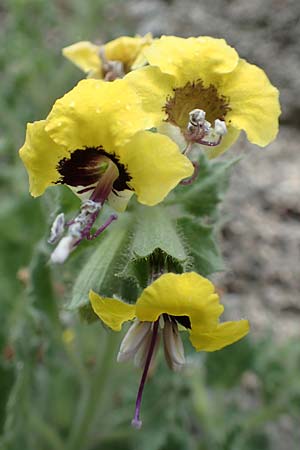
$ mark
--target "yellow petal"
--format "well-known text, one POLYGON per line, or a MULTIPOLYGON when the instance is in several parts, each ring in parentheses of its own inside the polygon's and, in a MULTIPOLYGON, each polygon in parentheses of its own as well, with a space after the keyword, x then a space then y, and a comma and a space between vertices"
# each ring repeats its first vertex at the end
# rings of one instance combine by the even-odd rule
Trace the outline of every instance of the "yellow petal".
POLYGON ((189 160, 181 154, 177 146, 171 139, 164 135, 147 131, 140 131, 123 147, 120 153, 120 161, 127 167, 127 171, 131 177, 129 185, 135 192, 140 203, 151 206, 161 202, 172 189, 183 179, 192 175, 194 170, 193 166, 189 160))
POLYGON ((46 120, 41 120, 27 125, 27 129, 25 142, 20 151, 20 156, 27 170, 29 176, 30 190, 31 194, 36 197, 42 194, 49 185, 54 184, 59 180, 60 176, 57 170, 57 164, 62 159, 69 156, 69 152, 63 147, 54 142, 45 131, 46 120))
POLYGON ((218 350, 239 340, 245 336, 249 331, 249 322, 246 320, 236 321, 226 322, 219 324, 215 329, 205 333, 204 334, 202 328, 197 326, 192 327, 190 335, 190 339, 193 345, 197 351, 203 350, 206 351, 213 351, 218 350))
POLYGON ((209 37, 192 38, 183 38, 171 36, 163 36, 159 39, 154 41, 152 45, 146 49, 144 52, 150 64, 154 66, 158 66, 163 72, 174 75, 176 79, 176 87, 182 87, 188 82, 192 82, 201 79, 206 84, 211 84, 213 75, 218 74, 222 74, 230 72, 237 66, 238 60, 238 53, 222 39, 217 39, 209 37))
POLYGON ((161 276, 143 291, 136 304, 136 314, 139 320, 144 321, 156 321, 160 315, 164 313, 176 316, 187 316, 191 319, 192 328, 197 325, 203 330, 209 330, 216 327, 220 315, 223 311, 223 307, 219 302, 218 296, 214 291, 214 286, 210 281, 194 272, 179 274, 169 273, 161 276))
POLYGON ((227 133, 226 135, 222 137, 222 140, 220 144, 215 147, 206 147, 204 146, 202 147, 205 154, 209 159, 212 159, 222 154, 223 153, 233 145, 238 138, 240 134, 240 130, 238 130, 235 128, 229 125, 227 128, 227 133))
POLYGON ((108 326, 115 331, 120 331, 123 323, 127 321, 131 320, 135 318, 135 305, 131 305, 117 299, 104 297, 99 296, 98 294, 91 290, 89 294, 89 298, 93 309, 97 316, 108 326))
POLYGON ((270 82, 263 70, 254 65, 250 64, 241 59, 236 69, 231 73, 219 80, 219 89, 222 94, 229 98, 229 104, 231 109, 226 116, 226 122, 240 130, 244 130, 247 134, 249 141, 260 146, 264 146, 271 142, 276 137, 278 130, 278 118, 280 114, 279 95, 278 91, 270 82))
POLYGON ((64 48, 62 51, 63 55, 86 73, 93 71, 97 71, 101 72, 101 68, 102 64, 99 55, 100 46, 95 45, 88 41, 82 41, 64 48))
POLYGON ((88 79, 80 81, 78 85, 55 103, 47 119, 46 131, 55 142, 66 147, 71 151, 88 147, 103 147, 106 152, 115 154, 115 145, 124 143, 137 131, 147 125, 148 121, 140 106, 140 100, 134 91, 125 80, 115 80, 112 84, 101 80, 88 79))
POLYGON ((173 76, 162 73, 159 68, 155 67, 147 66, 131 72, 124 77, 131 85, 142 101, 143 108, 149 119, 149 128, 159 126, 162 121, 167 117, 163 108, 167 102, 167 98, 172 94, 176 81, 173 76))
POLYGON ((108 60, 117 60, 123 62, 125 66, 125 70, 129 71, 131 66, 139 55, 143 48, 151 43, 152 39, 152 35, 149 33, 143 37, 139 36, 134 37, 122 36, 116 39, 109 42, 105 45, 105 55, 108 60))

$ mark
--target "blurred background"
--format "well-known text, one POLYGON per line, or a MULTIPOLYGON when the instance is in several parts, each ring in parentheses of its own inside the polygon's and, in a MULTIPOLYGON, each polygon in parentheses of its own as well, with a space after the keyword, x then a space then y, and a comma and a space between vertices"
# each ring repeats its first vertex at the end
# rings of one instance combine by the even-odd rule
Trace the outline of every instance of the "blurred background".
MULTIPOLYGON (((300 444, 299 416, 300 412, 300 347, 299 343, 300 295, 300 175, 300 76, 300 3, 296 0, 217 0, 210 2, 187 0, 118 1, 44 0, 2 0, 0 7, 0 164, 0 300, 0 416, 1 450, 84 449, 203 450, 297 450, 300 444), (282 111, 281 128, 278 139, 266 149, 255 147, 242 138, 223 158, 243 155, 242 159, 234 168, 230 186, 223 205, 224 223, 220 235, 227 271, 214 276, 230 318, 247 317, 252 325, 252 336, 229 348, 209 355, 190 356, 191 363, 183 375, 171 374, 162 363, 147 387, 143 407, 144 428, 138 433, 130 428, 139 375, 130 365, 119 366, 111 378, 108 371, 115 364, 114 359, 120 336, 115 340, 98 324, 88 325, 73 314, 64 310, 64 302, 81 262, 80 254, 61 270, 50 271, 45 241, 54 208, 51 196, 34 200, 29 196, 27 176, 18 156, 25 134, 25 123, 45 117, 54 101, 75 85, 82 73, 62 57, 61 48, 80 40, 105 42, 120 35, 144 34, 150 31, 156 36, 167 34, 223 37, 236 48, 241 56, 262 67, 281 92, 282 111)), ((67 208, 71 201, 67 193, 61 192, 61 196, 67 208)))

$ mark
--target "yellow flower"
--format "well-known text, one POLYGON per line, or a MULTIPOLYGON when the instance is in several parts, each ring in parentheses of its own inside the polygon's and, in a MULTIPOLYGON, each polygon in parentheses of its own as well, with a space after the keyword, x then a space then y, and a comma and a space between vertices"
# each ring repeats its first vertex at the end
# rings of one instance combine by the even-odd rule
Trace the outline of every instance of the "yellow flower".
MULTIPOLYGON (((190 176, 193 172, 193 166, 179 151, 177 146, 171 139, 164 135, 147 131, 148 119, 142 110, 139 97, 125 80, 117 80, 112 83, 91 79, 82 81, 62 98, 56 101, 47 119, 28 124, 25 143, 19 152, 29 174, 30 190, 33 196, 40 196, 49 185, 66 184, 80 196, 83 201, 80 213, 69 227, 69 235, 63 239, 58 248, 58 254, 54 252, 52 259, 56 262, 63 262, 69 254, 83 238, 92 238, 90 231, 102 206, 106 200, 118 211, 124 211, 132 194, 135 193, 139 202, 150 206, 159 203, 182 179, 190 176)), ((63 216, 59 215, 52 226, 50 242, 54 243, 63 233, 67 225, 63 216)), ((108 221, 107 226, 117 217, 113 215, 108 221)))
POLYGON ((72 344, 75 338, 75 333, 73 329, 69 327, 65 329, 62 334, 62 339, 64 343, 64 344, 68 346, 68 345, 72 344))
POLYGON ((245 131, 250 142, 263 147, 270 143, 277 135, 280 110, 278 91, 269 81, 263 70, 239 58, 238 53, 223 40, 209 37, 189 38, 185 39, 171 36, 163 36, 143 51, 150 66, 134 71, 126 76, 143 100, 145 109, 151 117, 154 126, 159 127, 164 120, 172 127, 178 127, 188 143, 197 143, 207 147, 208 156, 214 157, 222 153, 234 143, 241 130, 245 131))
POLYGON ((91 304, 95 312, 105 324, 115 331, 120 331, 123 323, 136 318, 141 322, 156 322, 161 316, 166 320, 170 320, 182 325, 190 331, 190 339, 196 350, 213 351, 218 350, 240 339, 248 333, 249 327, 247 320, 219 323, 219 318, 225 308, 220 304, 218 296, 215 292, 213 284, 207 279, 194 272, 190 272, 182 274, 167 273, 161 276, 144 290, 135 304, 128 304, 118 299, 102 297, 91 290, 90 295, 91 304))
POLYGON ((94 44, 88 41, 81 41, 63 49, 63 55, 86 73, 91 78, 96 78, 105 79, 109 81, 116 78, 120 78, 134 68, 144 65, 146 61, 143 55, 143 50, 152 43, 152 35, 149 33, 142 37, 140 36, 131 37, 123 36, 109 42, 102 46, 94 44))
POLYGON ((178 326, 183 327, 189 331, 189 338, 196 351, 204 350, 209 352, 218 350, 237 341, 246 335, 249 330, 249 324, 247 320, 234 321, 219 323, 219 318, 224 309, 220 302, 213 285, 210 281, 194 272, 180 274, 168 273, 161 276, 143 291, 135 304, 128 304, 118 299, 102 297, 91 290, 90 299, 94 311, 105 324, 115 331, 120 331, 123 323, 134 319, 133 324, 123 339, 118 356, 118 361, 125 361, 133 358, 137 366, 144 368, 136 405, 135 415, 132 424, 138 428, 142 425, 139 417, 142 392, 149 368, 153 362, 153 356, 157 348, 160 334, 162 334, 166 360, 171 369, 178 371, 183 367, 185 362, 183 345, 178 332, 178 326))
POLYGON ((83 80, 73 89, 55 103, 47 119, 28 124, 26 140, 20 151, 20 155, 27 169, 29 176, 31 194, 36 197, 42 194, 49 185, 66 184, 81 193, 93 193, 108 171, 113 177, 108 194, 129 190, 136 193, 140 202, 147 205, 158 204, 180 180, 191 175, 193 168, 179 152, 176 145, 164 135, 143 130, 147 127, 147 119, 140 106, 140 100, 133 90, 124 80, 117 80, 113 83, 108 83, 98 80, 83 80))

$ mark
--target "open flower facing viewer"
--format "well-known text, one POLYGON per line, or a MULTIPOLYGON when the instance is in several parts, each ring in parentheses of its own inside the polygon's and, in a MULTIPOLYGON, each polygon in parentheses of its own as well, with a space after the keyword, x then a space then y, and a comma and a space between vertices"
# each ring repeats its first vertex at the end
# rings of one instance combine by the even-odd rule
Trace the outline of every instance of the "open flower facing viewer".
POLYGON ((192 175, 194 166, 179 152, 177 145, 167 136, 147 131, 149 120, 141 108, 141 102, 138 96, 125 80, 119 80, 109 83, 99 80, 83 80, 62 98, 56 101, 47 119, 28 124, 25 143, 19 152, 27 170, 29 175, 31 195, 36 196, 42 195, 47 187, 58 184, 66 184, 82 199, 81 211, 73 220, 66 222, 62 213, 57 217, 52 227, 50 239, 51 244, 60 241, 51 258, 53 262, 64 262, 72 250, 85 238, 90 239, 96 237, 117 217, 113 214, 107 222, 92 235, 91 229, 103 205, 107 201, 116 211, 124 211, 132 194, 135 193, 139 202, 150 206, 158 203, 183 179, 192 175))
POLYGON ((241 130, 245 131, 250 142, 263 147, 270 143, 277 136, 280 110, 277 90, 270 82, 262 69, 240 58, 235 50, 222 39, 216 39, 211 37, 183 38, 172 36, 162 36, 142 51, 150 66, 132 72, 125 76, 143 99, 145 110, 151 115, 156 126, 179 142, 184 142, 183 150, 187 155, 193 144, 200 144, 209 157, 214 157, 224 152, 237 140, 241 130))
POLYGON ((153 357, 157 349, 160 337, 162 337, 165 356, 170 369, 177 371, 181 369, 185 363, 184 350, 179 333, 179 327, 184 328, 188 331, 190 340, 196 351, 215 351, 233 343, 245 336, 249 330, 249 322, 245 320, 219 323, 219 318, 225 308, 219 303, 219 297, 215 292, 213 284, 205 278, 193 272, 181 274, 167 273, 161 276, 145 289, 137 300, 136 304, 128 304, 118 299, 102 297, 91 290, 90 295, 90 301, 95 312, 102 321, 114 331, 120 331, 123 323, 133 319, 133 323, 124 338, 118 356, 118 361, 126 361, 133 358, 138 367, 142 368, 143 372, 137 397, 135 413, 132 423, 134 427, 140 428, 142 424, 140 417, 140 410, 143 391, 149 369, 153 361, 153 357))

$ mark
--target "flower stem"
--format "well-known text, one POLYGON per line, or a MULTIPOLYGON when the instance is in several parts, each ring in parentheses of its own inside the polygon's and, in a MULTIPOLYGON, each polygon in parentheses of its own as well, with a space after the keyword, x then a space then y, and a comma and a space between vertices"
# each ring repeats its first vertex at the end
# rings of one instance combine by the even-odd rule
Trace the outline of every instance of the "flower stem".
POLYGON ((101 403, 101 398, 107 387, 107 381, 109 380, 111 368, 115 358, 115 348, 117 340, 113 333, 106 336, 106 347, 97 365, 94 376, 87 390, 84 391, 81 400, 78 404, 77 413, 70 434, 67 449, 70 450, 83 450, 86 446, 89 433, 96 413, 101 403))
POLYGON ((30 411, 29 416, 29 421, 31 425, 37 433, 39 435, 43 438, 44 442, 48 445, 54 450, 64 450, 64 446, 59 435, 56 432, 46 421, 44 421, 40 414, 39 414, 34 411, 30 411))
POLYGON ((143 372, 137 396, 135 410, 135 414, 133 419, 131 423, 134 428, 140 429, 142 425, 142 421, 140 419, 140 411, 143 392, 148 372, 153 354, 157 337, 158 332, 159 320, 158 320, 153 324, 152 336, 143 372))

